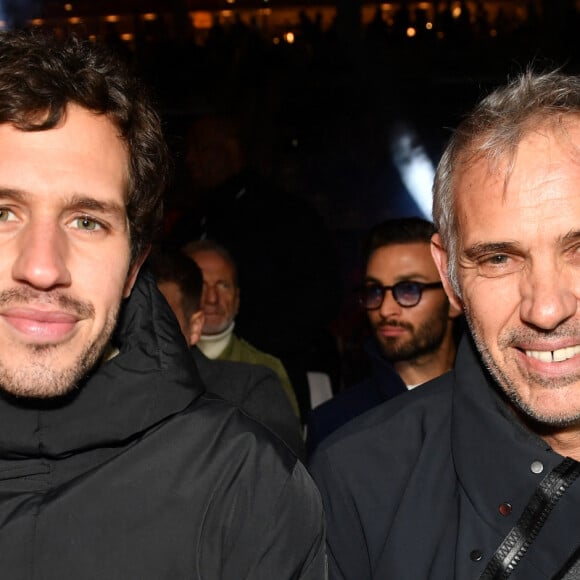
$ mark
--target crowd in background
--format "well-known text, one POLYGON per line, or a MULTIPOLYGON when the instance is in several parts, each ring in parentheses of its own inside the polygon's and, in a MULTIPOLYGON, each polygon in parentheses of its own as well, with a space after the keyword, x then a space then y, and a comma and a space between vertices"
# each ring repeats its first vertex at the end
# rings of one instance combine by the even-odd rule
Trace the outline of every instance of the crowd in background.
MULTIPOLYGON (((388 20, 379 4, 372 20, 344 32, 339 22, 323 23, 321 16, 297 10, 295 21, 287 23, 293 39, 268 35, 254 20, 236 14, 227 22, 216 17, 210 29, 201 37, 165 28, 162 19, 143 24, 130 44, 124 41, 115 23, 109 23, 103 38, 132 64, 149 85, 160 106, 166 134, 173 153, 175 176, 166 197, 164 242, 175 245, 205 235, 198 222, 208 209, 201 201, 206 190, 194 181, 187 157, 190 127, 210 113, 237 119, 246 175, 251 173, 259 201, 247 211, 259 223, 269 222, 269 238, 252 225, 213 199, 213 221, 237 221, 238 233, 217 231, 240 262, 245 291, 237 329, 258 346, 279 355, 302 337, 310 354, 308 368, 328 371, 336 391, 359 379, 360 346, 369 333, 364 314, 355 306, 351 290, 361 281, 363 265, 358 246, 366 231, 376 222, 401 215, 421 215, 394 166, 389 143, 390 130, 401 120, 412 127, 435 165, 449 132, 480 94, 529 62, 559 64, 572 71, 577 67, 578 12, 572 2, 527 3, 525 15, 501 8, 490 14, 482 2, 462 3, 448 2, 435 2, 435 19, 426 9, 403 2, 388 20), (261 315, 270 321, 268 332, 257 333, 248 323, 261 315), (269 285, 259 292, 260 263, 268 263, 269 285), (299 336, 307 320, 316 322, 318 335, 299 336), (246 242, 250 233, 262 239, 253 244, 246 242), (285 312, 289 324, 276 324, 285 312), (285 276, 271 275, 279 269, 285 276)), ((197 166, 210 163, 206 155, 197 166)))

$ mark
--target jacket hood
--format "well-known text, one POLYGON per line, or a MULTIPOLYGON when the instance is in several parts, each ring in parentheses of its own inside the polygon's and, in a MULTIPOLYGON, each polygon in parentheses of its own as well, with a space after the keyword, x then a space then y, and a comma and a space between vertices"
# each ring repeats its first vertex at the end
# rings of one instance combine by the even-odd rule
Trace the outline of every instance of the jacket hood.
POLYGON ((147 271, 141 271, 130 297, 123 302, 113 341, 120 353, 96 369, 69 395, 48 400, 20 399, 0 393, 0 459, 68 456, 82 450, 88 450, 125 444, 140 433, 185 408, 203 392, 202 384, 189 350, 171 310, 157 289, 153 276, 147 271))

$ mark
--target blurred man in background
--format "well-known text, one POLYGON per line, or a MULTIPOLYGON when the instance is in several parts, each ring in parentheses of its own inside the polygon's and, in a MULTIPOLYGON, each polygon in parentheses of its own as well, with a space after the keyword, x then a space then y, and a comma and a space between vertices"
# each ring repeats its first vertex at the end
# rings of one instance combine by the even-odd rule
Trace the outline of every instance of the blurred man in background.
POLYGON ((195 262, 178 251, 156 249, 146 261, 155 276, 159 288, 173 310, 183 334, 189 345, 202 380, 208 391, 219 395, 242 408, 269 428, 286 443, 302 460, 304 457, 304 447, 299 420, 277 375, 267 366, 222 360, 209 360, 198 347, 205 321, 205 315, 201 305, 203 282, 202 272, 195 262))
POLYGON ((359 304, 366 312, 373 336, 364 344, 368 360, 369 376, 313 410, 308 425, 308 449, 311 453, 319 442, 343 424, 366 411, 449 370, 453 364, 456 352, 457 326, 461 310, 449 302, 430 250, 430 242, 435 229, 432 223, 417 217, 386 220, 371 229, 364 244, 363 251, 366 261, 365 281, 357 293, 359 304))
POLYGON ((190 185, 186 199, 192 205, 173 228, 173 243, 177 248, 192 240, 206 239, 215 241, 228 249, 238 269, 238 286, 243 289, 243 306, 236 318, 236 334, 257 348, 272 355, 281 361, 293 387, 303 419, 311 407, 307 371, 318 370, 333 374, 337 351, 335 342, 328 328, 338 312, 341 290, 339 281, 337 260, 331 237, 320 215, 306 199, 282 189, 270 178, 266 150, 259 138, 261 134, 255 123, 246 121, 242 115, 208 112, 193 121, 187 137, 185 159, 190 185))
POLYGON ((197 263, 203 275, 203 290, 201 298, 201 305, 204 315, 203 331, 198 343, 199 349, 210 359, 226 360, 266 366, 276 373, 296 414, 299 415, 298 405, 294 391, 282 362, 275 357, 258 349, 245 340, 238 337, 234 332, 235 322, 240 306, 240 290, 236 264, 226 248, 210 240, 203 240, 186 244, 182 249, 185 255, 197 263))

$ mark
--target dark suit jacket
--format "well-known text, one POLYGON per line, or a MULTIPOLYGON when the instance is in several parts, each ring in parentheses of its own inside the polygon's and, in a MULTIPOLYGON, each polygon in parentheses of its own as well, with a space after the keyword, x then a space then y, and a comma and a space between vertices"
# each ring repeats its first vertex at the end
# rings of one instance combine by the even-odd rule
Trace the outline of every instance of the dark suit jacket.
POLYGON ((191 351, 202 380, 207 390, 238 406, 247 413, 267 427, 290 447, 299 458, 303 460, 305 456, 304 445, 299 420, 295 414, 277 375, 270 369, 261 365, 257 365, 228 361, 210 360, 196 347, 192 347, 191 351))
POLYGON ((407 391, 407 387, 391 365, 384 357, 374 340, 370 340, 365 343, 365 351, 368 357, 369 375, 362 381, 337 394, 331 399, 312 410, 307 423, 307 441, 306 446, 308 455, 312 454, 320 442, 343 425, 360 415, 396 396, 407 391))

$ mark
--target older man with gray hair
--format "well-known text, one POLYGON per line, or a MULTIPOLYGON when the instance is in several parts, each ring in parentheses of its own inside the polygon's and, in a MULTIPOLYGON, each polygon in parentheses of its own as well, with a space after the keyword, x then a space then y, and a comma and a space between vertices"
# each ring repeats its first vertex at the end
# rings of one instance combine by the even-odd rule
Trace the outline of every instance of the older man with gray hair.
POLYGON ((526 72, 485 98, 458 127, 439 164, 434 187, 434 215, 438 232, 432 238, 432 252, 451 303, 464 308, 471 333, 460 345, 454 370, 413 392, 391 401, 338 433, 319 450, 312 467, 327 508, 330 578, 367 579, 373 578, 462 579, 571 579, 580 577, 580 534, 577 523, 580 506, 580 363, 580 194, 580 78, 556 72, 541 74, 526 72))

